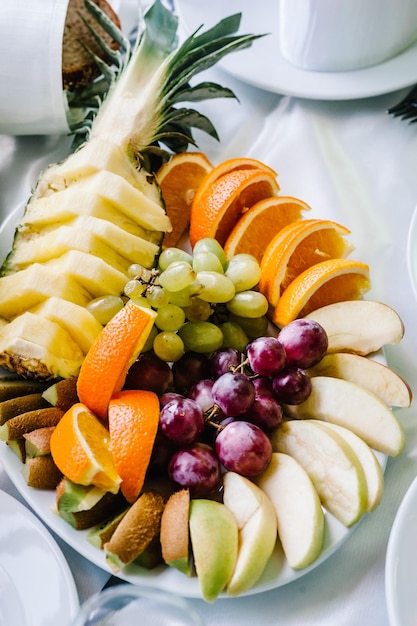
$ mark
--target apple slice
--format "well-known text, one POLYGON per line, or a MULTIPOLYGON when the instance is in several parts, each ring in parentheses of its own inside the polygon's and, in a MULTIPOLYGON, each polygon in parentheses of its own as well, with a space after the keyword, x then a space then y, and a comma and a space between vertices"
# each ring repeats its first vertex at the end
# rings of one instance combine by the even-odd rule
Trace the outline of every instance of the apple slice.
POLYGON ((284 453, 274 452, 269 465, 265 471, 255 479, 256 484, 261 488, 270 499, 276 511, 279 538, 286 558, 291 568, 300 569, 308 566, 318 558, 322 551, 324 539, 324 515, 318 494, 310 478, 299 462, 292 457, 284 453))
POLYGON ((405 443, 405 436, 403 427, 391 409, 374 394, 359 385, 345 380, 323 376, 318 376, 311 379, 311 393, 306 401, 298 405, 284 405, 285 413, 291 417, 301 419, 318 419, 346 427, 363 439, 369 446, 385 454, 396 456, 403 450, 405 443))
POLYGON ((397 312, 387 305, 376 301, 366 300, 353 300, 331 304, 318 309, 305 316, 320 323, 327 332, 329 342, 328 353, 346 351, 366 355, 376 351, 388 344, 398 344, 404 335, 404 325, 397 312))
POLYGON ((239 546, 236 566, 232 577, 227 586, 228 595, 235 596, 240 595, 255 585, 262 573, 274 549, 277 539, 277 520, 274 506, 268 496, 255 484, 246 478, 234 472, 226 472, 223 476, 223 502, 232 512, 237 522, 239 533, 239 546))
POLYGON ((318 364, 308 370, 309 376, 327 376, 341 378, 361 385, 376 395, 389 406, 407 408, 411 405, 412 393, 410 387, 396 372, 387 366, 377 361, 358 354, 338 352, 325 355, 318 364))
POLYGON ((195 566, 202 596, 208 602, 213 602, 225 588, 232 577, 236 565, 238 550, 238 528, 237 523, 231 511, 223 503, 206 499, 193 499, 190 503, 190 515, 189 522, 191 543, 195 566))
POLYGON ((367 512, 373 511, 378 505, 382 496, 384 483, 383 472, 380 464, 373 450, 359 437, 347 428, 334 424, 317 420, 315 423, 320 423, 324 428, 329 428, 339 434, 352 448, 362 466, 367 484, 367 512))
POLYGON ((312 420, 290 420, 282 424, 271 434, 271 440, 274 451, 290 455, 301 464, 310 477, 316 489, 323 506, 341 522, 348 527, 356 523, 366 511, 367 503, 367 485, 363 469, 353 450, 340 435, 324 427, 312 420))

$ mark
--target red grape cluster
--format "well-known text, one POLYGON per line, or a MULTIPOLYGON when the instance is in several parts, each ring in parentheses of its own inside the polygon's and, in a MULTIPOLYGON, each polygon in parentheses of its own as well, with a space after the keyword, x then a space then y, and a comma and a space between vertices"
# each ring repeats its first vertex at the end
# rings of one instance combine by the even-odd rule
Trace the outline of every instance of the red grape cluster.
POLYGON ((272 449, 268 434, 280 425, 283 418, 283 404, 300 404, 307 399, 311 390, 310 378, 306 370, 321 360, 327 349, 328 341, 325 330, 313 320, 299 319, 289 324, 280 331, 278 337, 267 336, 253 339, 241 353, 236 348, 222 348, 209 355, 188 351, 177 361, 170 366, 151 353, 144 354, 128 373, 127 385, 136 384, 141 361, 148 388, 159 393, 161 406, 159 435, 154 449, 153 468, 164 468, 176 485, 189 488, 192 497, 206 497, 219 486, 223 469, 236 472, 249 478, 258 475, 269 465, 272 449))

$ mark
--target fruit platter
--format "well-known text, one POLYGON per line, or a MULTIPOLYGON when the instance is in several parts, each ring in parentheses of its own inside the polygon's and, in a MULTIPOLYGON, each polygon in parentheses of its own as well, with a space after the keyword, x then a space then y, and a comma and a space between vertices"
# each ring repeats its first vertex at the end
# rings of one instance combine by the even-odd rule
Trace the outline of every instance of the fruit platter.
POLYGON ((194 35, 171 53, 177 24, 157 0, 147 13, 145 33, 74 152, 42 173, 30 199, 0 230, 1 248, 9 250, 0 273, 0 364, 4 367, 0 390, 0 457, 9 476, 30 505, 56 533, 90 561, 128 581, 150 585, 207 601, 257 593, 289 583, 321 564, 342 544, 365 515, 375 515, 383 494, 385 460, 400 455, 405 445, 405 432, 393 409, 411 404, 411 388, 384 360, 383 346, 399 344, 405 334, 402 319, 391 306, 365 297, 371 289, 371 267, 355 257, 349 229, 333 220, 308 218, 309 205, 281 190, 276 172, 266 163, 242 155, 216 164, 193 147, 192 127, 217 135, 210 122, 194 110, 174 108, 173 103, 232 94, 218 85, 190 87, 189 80, 209 62, 213 64, 230 50, 249 46, 257 36, 235 35, 240 23, 235 15, 206 32, 194 35), (163 20, 167 58, 142 66, 139 61, 153 56, 152 26, 163 20), (138 91, 137 100, 130 92, 133 83, 138 91))

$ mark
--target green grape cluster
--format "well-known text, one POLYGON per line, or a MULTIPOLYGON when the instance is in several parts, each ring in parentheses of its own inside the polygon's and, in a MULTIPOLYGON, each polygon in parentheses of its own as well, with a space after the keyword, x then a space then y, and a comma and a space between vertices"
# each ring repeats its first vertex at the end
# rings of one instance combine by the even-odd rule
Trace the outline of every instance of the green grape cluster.
POLYGON ((168 362, 175 362, 187 351, 210 353, 222 347, 231 347, 242 350, 251 339, 265 335, 268 324, 267 317, 268 303, 266 298, 256 289, 262 272, 257 259, 250 254, 239 254, 228 260, 221 245, 214 238, 204 238, 197 242, 191 254, 179 248, 171 247, 162 251, 157 268, 150 270, 134 263, 129 269, 130 279, 125 286, 124 295, 142 306, 151 307, 157 312, 154 327, 143 350, 152 349, 158 357, 168 362))

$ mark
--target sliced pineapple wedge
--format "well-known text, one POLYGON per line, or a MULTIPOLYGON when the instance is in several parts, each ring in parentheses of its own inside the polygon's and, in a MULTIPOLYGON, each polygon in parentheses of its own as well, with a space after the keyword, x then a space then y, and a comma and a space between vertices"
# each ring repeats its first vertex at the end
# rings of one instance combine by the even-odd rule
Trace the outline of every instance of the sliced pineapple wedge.
POLYGON ((44 228, 53 225, 63 224, 80 215, 96 217, 107 221, 130 233, 158 245, 162 242, 163 232, 145 229, 132 219, 128 217, 108 201, 97 195, 86 194, 84 186, 80 184, 69 187, 46 197, 40 198, 31 203, 30 207, 20 221, 20 232, 32 231, 39 232, 44 228))
MULTIPOLYGON (((19 272, 0 278, 0 315, 9 321, 40 303, 48 297, 55 296, 60 297, 85 307, 91 299, 90 293, 72 277, 66 277, 58 270, 35 262, 27 268, 19 272)), ((0 341, 7 330, 7 326, 0 330, 0 341)))
POLYGON ((38 196, 46 196, 50 193, 62 190, 76 182, 95 173, 106 171, 123 177, 126 181, 155 202, 159 203, 159 189, 153 184, 153 180, 146 171, 137 168, 124 150, 119 146, 99 137, 95 137, 85 144, 82 149, 72 154, 63 162, 49 166, 44 173, 35 193, 34 198, 38 196))
MULTIPOLYGON (((50 188, 44 196, 40 196, 38 189, 27 207, 23 221, 30 221, 30 215, 32 211, 37 211, 37 207, 50 210, 52 219, 54 210, 61 208, 62 204, 62 198, 64 198, 64 206, 74 214, 87 214, 82 205, 91 203, 91 198, 96 198, 107 202, 135 223, 142 226, 146 230, 164 232, 171 230, 171 223, 165 212, 160 198, 150 197, 141 190, 131 184, 120 175, 109 171, 105 170, 90 174, 78 179, 69 187, 65 187, 54 193, 50 188), (76 206, 70 206, 72 201, 70 197, 73 193, 77 196, 73 200, 78 201, 76 206)), ((81 157, 81 152, 75 154, 81 157)))
POLYGON ((90 312, 87 308, 78 305, 61 298, 54 297, 50 297, 30 311, 32 313, 56 323, 66 330, 85 355, 102 329, 102 326, 90 312))
POLYGON ((58 273, 68 278, 77 282, 81 288, 86 290, 90 296, 89 300, 102 296, 109 295, 120 295, 123 291, 125 285, 127 281, 127 275, 117 269, 111 264, 100 258, 90 254, 76 250, 70 250, 61 256, 51 260, 43 265, 53 273, 58 273))
POLYGON ((39 232, 28 231, 20 232, 16 240, 16 245, 7 262, 8 272, 17 271, 34 262, 44 262, 60 256, 69 250, 77 250, 91 254, 109 262, 120 271, 126 272, 129 266, 136 262, 148 267, 152 266, 159 249, 157 245, 142 238, 131 234, 104 219, 88 216, 79 216, 63 224, 46 227, 39 232))
POLYGON ((68 333, 57 323, 27 311, 5 326, 0 335, 0 365, 14 370, 27 376, 34 370, 37 378, 50 378, 61 377, 68 378, 77 374, 83 360, 83 354, 81 350, 68 333))

